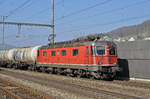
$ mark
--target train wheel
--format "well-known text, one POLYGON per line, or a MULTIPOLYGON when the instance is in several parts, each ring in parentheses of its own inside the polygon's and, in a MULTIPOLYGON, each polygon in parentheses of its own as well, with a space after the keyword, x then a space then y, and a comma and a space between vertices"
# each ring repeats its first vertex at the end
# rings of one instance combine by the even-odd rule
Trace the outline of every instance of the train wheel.
POLYGON ((56 70, 56 74, 59 75, 61 75, 62 69, 58 68, 56 70))
POLYGON ((29 65, 28 70, 32 71, 32 66, 31 68, 29 65))
POLYGON ((71 77, 72 77, 72 74, 68 73, 67 72, 66 76, 71 77))
POLYGON ((41 72, 45 73, 46 71, 44 67, 40 67, 39 70, 41 72))
POLYGON ((113 79, 111 75, 112 74, 103 74, 103 79, 105 80, 112 81, 113 79))
POLYGON ((94 80, 95 78, 92 74, 90 77, 91 80, 94 80))
POLYGON ((59 72, 57 72, 57 75, 61 75, 61 73, 59 72))
POLYGON ((77 74, 77 78, 81 78, 82 76, 82 74, 77 74))
POLYGON ((82 70, 78 70, 76 74, 77 78, 81 78, 83 75, 83 74, 82 70))
POLYGON ((48 71, 48 74, 53 74, 52 71, 48 71))

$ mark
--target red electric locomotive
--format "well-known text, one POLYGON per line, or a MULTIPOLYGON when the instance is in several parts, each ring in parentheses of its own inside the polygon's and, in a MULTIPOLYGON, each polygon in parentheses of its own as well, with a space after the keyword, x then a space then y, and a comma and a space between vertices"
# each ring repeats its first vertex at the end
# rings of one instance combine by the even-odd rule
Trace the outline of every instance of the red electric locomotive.
POLYGON ((37 58, 37 62, 36 64, 40 71, 41 70, 47 70, 50 72, 56 73, 63 74, 80 77, 82 76, 86 76, 91 78, 104 79, 113 79, 115 76, 117 71, 119 71, 119 68, 117 64, 117 57, 116 46, 113 42, 107 41, 85 41, 81 42, 72 42, 58 43, 48 46, 44 46, 39 48, 37 58))

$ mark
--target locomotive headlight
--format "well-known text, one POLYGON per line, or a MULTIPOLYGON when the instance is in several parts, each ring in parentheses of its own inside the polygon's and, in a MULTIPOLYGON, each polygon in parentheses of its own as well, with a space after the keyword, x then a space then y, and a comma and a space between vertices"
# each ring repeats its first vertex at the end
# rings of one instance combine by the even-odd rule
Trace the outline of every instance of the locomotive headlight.
POLYGON ((106 59, 108 63, 109 61, 110 63, 110 58, 109 57, 106 59))
POLYGON ((112 64, 115 66, 118 64, 116 63, 112 64))
POLYGON ((100 62, 97 64, 101 65, 103 63, 100 62))

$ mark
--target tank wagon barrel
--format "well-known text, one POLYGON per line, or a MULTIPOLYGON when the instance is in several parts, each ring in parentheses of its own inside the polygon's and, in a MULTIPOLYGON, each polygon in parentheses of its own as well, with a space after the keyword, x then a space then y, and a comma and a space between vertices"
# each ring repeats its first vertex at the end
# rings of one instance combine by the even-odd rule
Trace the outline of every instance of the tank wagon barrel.
POLYGON ((37 51, 39 47, 40 46, 35 46, 37 47, 33 47, 19 48, 14 50, 13 55, 14 60, 18 62, 24 62, 29 64, 30 62, 31 64, 36 62, 37 52, 37 51))
POLYGON ((3 63, 7 62, 9 60, 9 56, 8 53, 9 55, 9 50, 0 50, 0 62, 3 63))
POLYGON ((5 66, 5 65, 9 64, 9 66, 12 65, 16 65, 18 68, 18 66, 33 65, 36 63, 37 53, 37 51, 40 46, 34 46, 36 47, 31 47, 17 48, 6 50, 0 50, 0 64, 5 66))

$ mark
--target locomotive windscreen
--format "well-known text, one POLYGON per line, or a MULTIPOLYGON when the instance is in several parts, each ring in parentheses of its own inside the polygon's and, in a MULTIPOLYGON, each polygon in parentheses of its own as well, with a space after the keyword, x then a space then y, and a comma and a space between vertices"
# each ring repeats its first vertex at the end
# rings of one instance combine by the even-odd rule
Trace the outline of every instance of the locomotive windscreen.
POLYGON ((96 49, 97 55, 105 55, 105 46, 96 46, 96 49))
POLYGON ((116 50, 115 46, 110 46, 109 49, 109 55, 116 55, 116 50))

